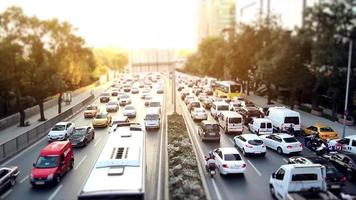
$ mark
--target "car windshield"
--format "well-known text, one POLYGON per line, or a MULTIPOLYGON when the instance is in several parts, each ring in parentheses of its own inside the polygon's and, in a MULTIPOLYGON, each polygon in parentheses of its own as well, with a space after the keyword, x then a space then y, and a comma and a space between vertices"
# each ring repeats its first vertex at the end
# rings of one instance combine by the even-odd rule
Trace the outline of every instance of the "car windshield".
POLYGON ((66 128, 66 126, 64 125, 55 125, 52 129, 52 131, 64 131, 66 128))
POLYGON ((300 124, 299 123, 299 118, 297 117, 285 117, 285 119, 284 123, 300 124))
POLYGON ((238 154, 225 154, 224 156, 224 160, 227 161, 237 161, 241 160, 241 156, 238 154))
POLYGON ((289 137, 287 138, 283 138, 283 140, 287 143, 293 143, 298 141, 293 137, 289 137))
POLYGON ((334 132, 334 130, 332 128, 328 127, 321 127, 320 130, 320 132, 334 132))
POLYGON ((160 102, 150 102, 149 105, 149 107, 160 107, 160 102))
POLYGON ((255 140, 249 140, 248 143, 252 145, 262 145, 263 143, 263 141, 258 139, 253 139, 255 140))
POLYGON ((103 113, 99 114, 95 117, 98 119, 103 119, 107 117, 107 115, 105 114, 101 114, 103 113))
POLYGON ((37 161, 35 165, 37 169, 38 168, 53 168, 58 166, 58 162, 59 158, 58 156, 40 156, 37 161))
POLYGON ((80 136, 85 134, 86 133, 86 129, 84 128, 80 128, 82 129, 76 129, 74 130, 72 135, 75 136, 80 136))

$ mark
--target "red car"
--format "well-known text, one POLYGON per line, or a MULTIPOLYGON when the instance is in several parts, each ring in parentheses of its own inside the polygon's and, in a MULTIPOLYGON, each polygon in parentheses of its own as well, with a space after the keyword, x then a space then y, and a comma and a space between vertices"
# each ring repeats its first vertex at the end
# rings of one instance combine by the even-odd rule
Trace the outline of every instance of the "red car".
POLYGON ((44 148, 41 151, 35 163, 33 163, 33 167, 30 177, 30 183, 34 186, 52 184, 56 184, 60 182, 62 177, 64 176, 66 172, 73 168, 74 164, 74 155, 72 146, 69 141, 57 141, 49 144, 44 148))

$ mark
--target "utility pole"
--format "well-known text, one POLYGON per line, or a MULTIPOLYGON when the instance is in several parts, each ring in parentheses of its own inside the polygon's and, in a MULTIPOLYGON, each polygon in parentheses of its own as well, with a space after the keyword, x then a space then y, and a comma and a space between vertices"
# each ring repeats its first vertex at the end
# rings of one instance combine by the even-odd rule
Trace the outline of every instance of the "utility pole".
POLYGON ((347 77, 346 88, 345 101, 344 114, 343 129, 342 138, 344 138, 346 134, 346 121, 348 113, 348 103, 349 85, 350 80, 351 64, 352 56, 353 42, 351 38, 348 38, 349 42, 349 51, 348 64, 347 77))

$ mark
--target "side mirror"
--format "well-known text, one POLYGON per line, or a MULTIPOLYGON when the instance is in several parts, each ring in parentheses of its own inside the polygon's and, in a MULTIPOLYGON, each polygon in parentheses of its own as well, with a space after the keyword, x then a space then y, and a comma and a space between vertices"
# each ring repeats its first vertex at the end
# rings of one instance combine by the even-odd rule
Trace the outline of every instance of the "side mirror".
POLYGON ((272 178, 276 179, 274 178, 276 178, 276 173, 274 171, 272 174, 272 178))
POLYGON ((36 167, 36 163, 33 163, 33 167, 36 167))

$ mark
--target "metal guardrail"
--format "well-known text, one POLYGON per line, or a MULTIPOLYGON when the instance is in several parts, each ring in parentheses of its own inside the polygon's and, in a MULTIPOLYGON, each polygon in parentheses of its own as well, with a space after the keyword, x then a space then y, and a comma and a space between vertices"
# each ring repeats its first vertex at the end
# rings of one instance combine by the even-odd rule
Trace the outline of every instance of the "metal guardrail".
POLYGON ((26 148, 45 136, 46 136, 51 127, 52 127, 57 123, 64 120, 77 113, 86 105, 92 100, 94 99, 94 95, 91 95, 84 100, 73 107, 65 111, 43 123, 28 131, 19 136, 0 145, 0 162, 1 162, 14 155, 18 152, 26 148))

